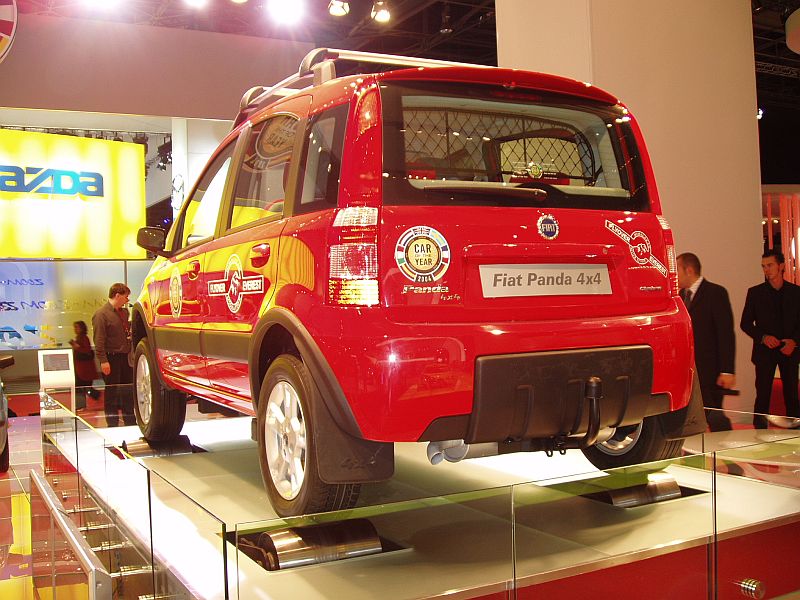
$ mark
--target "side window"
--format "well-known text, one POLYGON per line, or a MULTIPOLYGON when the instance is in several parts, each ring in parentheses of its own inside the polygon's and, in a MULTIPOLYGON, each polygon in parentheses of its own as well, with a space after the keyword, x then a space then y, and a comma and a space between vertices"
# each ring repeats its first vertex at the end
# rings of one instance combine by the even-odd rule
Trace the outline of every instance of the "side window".
POLYGON ((182 248, 214 235, 218 215, 221 204, 226 179, 230 165, 235 143, 231 142, 217 157, 206 171, 185 208, 181 225, 180 234, 177 239, 178 248, 182 248))
POLYGON ((320 113, 310 120, 302 164, 302 191, 296 213, 302 214, 337 206, 340 168, 342 155, 345 125, 349 106, 344 104, 320 113))
POLYGON ((298 120, 292 115, 278 115, 256 124, 252 129, 248 146, 237 181, 234 194, 234 200, 229 228, 236 228, 267 217, 279 217, 283 215, 285 197, 298 120))

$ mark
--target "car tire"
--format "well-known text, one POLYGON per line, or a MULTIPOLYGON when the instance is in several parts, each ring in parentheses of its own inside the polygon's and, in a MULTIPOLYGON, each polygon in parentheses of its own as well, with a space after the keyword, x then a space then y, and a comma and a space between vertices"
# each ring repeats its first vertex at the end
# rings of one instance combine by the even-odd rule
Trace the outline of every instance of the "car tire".
POLYGON ((178 437, 184 425, 186 410, 186 396, 181 392, 169 389, 162 385, 157 371, 158 367, 146 338, 138 343, 134 357, 134 409, 137 423, 145 439, 152 442, 171 441, 178 437))
POLYGON ((0 473, 4 473, 8 472, 10 465, 10 457, 9 442, 7 437, 4 447, 0 456, 0 473))
POLYGON ((618 428, 614 436, 604 442, 596 444, 582 450, 587 459, 596 467, 603 470, 665 460, 681 456, 684 439, 667 440, 662 433, 661 428, 656 417, 647 417, 637 425, 618 428))
POLYGON ((315 444, 322 441, 314 439, 314 408, 320 400, 317 387, 305 364, 296 356, 285 354, 275 359, 266 373, 260 392, 257 413, 257 437, 261 470, 267 494, 274 510, 280 516, 285 517, 352 508, 358 499, 361 484, 326 484, 319 476, 315 444))

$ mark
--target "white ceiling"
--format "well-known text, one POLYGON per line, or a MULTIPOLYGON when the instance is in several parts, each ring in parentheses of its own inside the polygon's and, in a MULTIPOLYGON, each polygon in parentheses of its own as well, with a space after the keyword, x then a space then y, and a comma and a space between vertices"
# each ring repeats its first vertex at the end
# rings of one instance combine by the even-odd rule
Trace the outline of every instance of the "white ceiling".
POLYGON ((34 127, 62 129, 95 130, 126 132, 171 133, 172 129, 172 121, 170 117, 79 112, 30 109, 0 108, 0 127, 34 127))

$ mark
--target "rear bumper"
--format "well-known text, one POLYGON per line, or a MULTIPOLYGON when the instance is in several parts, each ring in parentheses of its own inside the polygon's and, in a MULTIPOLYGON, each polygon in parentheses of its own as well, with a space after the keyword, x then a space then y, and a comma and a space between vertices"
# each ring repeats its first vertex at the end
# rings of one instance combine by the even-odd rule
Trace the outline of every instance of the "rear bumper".
POLYGON ((652 350, 647 346, 586 349, 484 357, 479 357, 476 362, 474 400, 467 433, 456 437, 472 443, 517 439, 547 438, 556 435, 584 434, 588 429, 588 402, 586 398, 586 386, 591 377, 601 384, 600 428, 639 423, 646 415, 669 410, 668 400, 658 410, 658 402, 651 402, 652 376, 652 350))
MULTIPOLYGON (((580 417, 583 388, 578 382, 593 376, 603 379, 602 426, 636 423, 644 416, 679 409, 688 403, 691 387, 693 348, 688 314, 676 305, 673 310, 644 316, 576 321, 520 322, 496 324, 399 324, 383 320, 380 308, 354 311, 353 319, 333 331, 324 331, 325 324, 337 321, 326 317, 324 308, 307 325, 350 407, 362 437, 377 441, 413 441, 462 437, 470 441, 499 441, 514 436, 530 437, 577 433, 586 426, 586 417, 580 417)), ((342 325, 341 309, 337 308, 338 324, 342 325)))

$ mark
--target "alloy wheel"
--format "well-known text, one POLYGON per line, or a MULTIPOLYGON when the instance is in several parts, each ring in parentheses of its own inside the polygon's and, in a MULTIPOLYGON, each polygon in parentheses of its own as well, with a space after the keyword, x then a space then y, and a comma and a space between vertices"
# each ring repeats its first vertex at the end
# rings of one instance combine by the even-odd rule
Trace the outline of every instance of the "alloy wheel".
POLYGON ((595 445, 598 450, 606 454, 614 456, 624 455, 631 450, 638 440, 641 434, 643 426, 643 422, 635 426, 623 427, 618 428, 613 436, 604 442, 595 445))
POLYGON ((151 375, 149 365, 146 356, 141 355, 136 366, 135 382, 136 386, 136 400, 138 405, 139 415, 143 425, 147 425, 150 420, 152 409, 152 396, 151 375))
POLYGON ((299 396, 296 389, 287 381, 279 381, 271 391, 269 396, 264 427, 264 435, 267 459, 271 478, 277 492, 286 500, 293 500, 300 492, 304 481, 306 461, 307 435, 304 416, 299 396))

